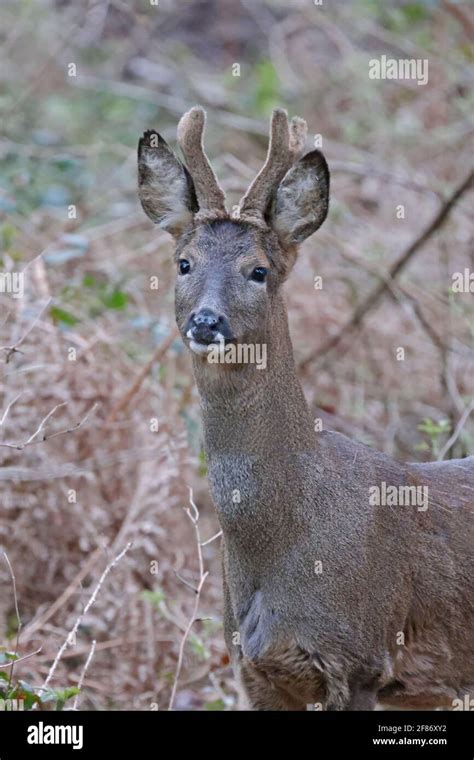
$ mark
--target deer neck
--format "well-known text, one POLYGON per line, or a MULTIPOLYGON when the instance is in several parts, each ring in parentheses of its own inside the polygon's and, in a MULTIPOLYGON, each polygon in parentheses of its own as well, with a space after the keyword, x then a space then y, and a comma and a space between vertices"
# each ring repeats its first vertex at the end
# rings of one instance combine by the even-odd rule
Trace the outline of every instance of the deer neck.
POLYGON ((266 366, 260 368, 257 363, 222 365, 213 365, 197 357, 193 357, 195 376, 201 400, 204 427, 206 456, 209 462, 218 457, 233 455, 239 457, 246 456, 257 459, 266 458, 280 459, 283 451, 286 456, 314 449, 314 433, 309 411, 297 378, 285 307, 281 295, 276 295, 272 304, 271 315, 267 321, 268 331, 262 332, 261 340, 266 347, 266 366))

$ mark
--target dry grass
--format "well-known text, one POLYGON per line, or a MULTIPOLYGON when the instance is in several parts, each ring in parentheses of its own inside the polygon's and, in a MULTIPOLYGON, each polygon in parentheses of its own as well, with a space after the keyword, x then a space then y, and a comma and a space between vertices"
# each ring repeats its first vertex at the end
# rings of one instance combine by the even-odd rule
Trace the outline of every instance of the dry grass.
MULTIPOLYGON (((304 247, 286 289, 296 355, 301 363, 345 323, 371 288, 435 214, 443 199, 466 174, 472 154, 469 33, 443 4, 411 3, 420 16, 411 18, 401 2, 381 11, 371 2, 322 11, 305 2, 183 2, 179 11, 163 0, 158 9, 137 2, 4 2, 3 130, 0 152, 6 187, 1 196, 4 270, 25 272, 23 299, 0 293, 0 443, 25 444, 56 405, 60 405, 35 438, 21 449, 0 446, 0 541, 14 568, 21 619, 20 657, 41 647, 41 652, 16 666, 16 676, 41 686, 60 647, 90 597, 105 567, 131 541, 132 548, 110 573, 54 673, 53 685, 77 685, 94 640, 97 646, 84 678, 80 709, 147 709, 169 705, 180 645, 193 608, 200 571, 193 527, 183 510, 193 487, 203 541, 218 532, 202 464, 198 406, 187 356, 173 333, 173 275, 170 240, 152 227, 138 207, 135 189, 135 142, 144 129, 155 125, 172 142, 178 114, 197 101, 209 110, 208 151, 233 203, 264 158, 268 111, 278 102, 307 118, 311 134, 320 133, 332 173, 332 203, 329 221, 304 247), (381 55, 429 58, 430 83, 372 82, 367 77, 368 59, 381 55), (67 219, 67 205, 76 204, 77 219, 67 219), (241 77, 232 77, 231 65, 240 61, 241 77), (66 76, 70 62, 76 62, 77 77, 66 76), (405 206, 405 220, 395 217, 398 204, 405 206), (323 290, 312 287, 317 274, 323 277, 323 290), (159 291, 149 288, 153 276, 159 276, 159 291), (41 435, 70 430, 41 442, 41 435)), ((425 434, 417 427, 426 418, 455 427, 473 392, 473 295, 451 293, 452 273, 474 268, 471 220, 472 193, 463 197, 440 232, 424 246, 357 332, 336 351, 306 365, 301 377, 315 418, 403 459, 431 458, 450 433, 425 434), (396 347, 405 347, 405 361, 396 361, 396 347)), ((235 692, 222 638, 219 539, 202 549, 207 576, 196 622, 186 643, 175 709, 235 708, 235 692)), ((14 602, 8 566, 0 560, 0 644, 14 647, 14 602)), ((463 456, 473 445, 470 420, 448 455, 463 456)))

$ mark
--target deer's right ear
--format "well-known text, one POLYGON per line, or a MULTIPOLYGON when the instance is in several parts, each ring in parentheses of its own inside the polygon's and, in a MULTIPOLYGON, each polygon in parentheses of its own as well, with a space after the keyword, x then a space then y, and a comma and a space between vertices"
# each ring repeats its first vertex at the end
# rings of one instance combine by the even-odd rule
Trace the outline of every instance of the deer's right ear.
POLYGON ((295 163, 282 180, 274 196, 270 211, 270 223, 277 233, 283 245, 292 245, 300 243, 316 231, 324 221, 327 215, 329 199, 329 170, 323 154, 317 150, 313 150, 295 163))
POLYGON ((148 130, 140 140, 138 148, 138 192, 142 207, 151 220, 177 238, 192 222, 194 215, 199 209, 193 181, 187 169, 179 160, 161 136, 155 130, 148 130))

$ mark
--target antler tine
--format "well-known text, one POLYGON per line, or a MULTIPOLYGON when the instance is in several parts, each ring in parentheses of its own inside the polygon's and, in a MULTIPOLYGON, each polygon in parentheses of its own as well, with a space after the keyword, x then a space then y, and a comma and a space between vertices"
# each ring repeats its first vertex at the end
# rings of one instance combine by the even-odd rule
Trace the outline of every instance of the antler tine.
POLYGON ((301 158, 304 153, 307 135, 307 124, 304 119, 294 116, 290 123, 290 151, 292 155, 292 161, 295 162, 301 158))
POLYGON ((203 147, 203 135, 206 118, 203 108, 196 106, 183 115, 178 125, 177 135, 179 143, 194 183, 200 211, 216 211, 226 213, 225 202, 225 194, 218 182, 203 147))
POLYGON ((304 149, 307 130, 306 122, 298 117, 293 118, 289 125, 286 111, 282 109, 275 109, 272 115, 269 146, 265 163, 240 202, 239 215, 262 217, 265 212, 275 188, 283 178, 295 160, 300 157, 304 149))

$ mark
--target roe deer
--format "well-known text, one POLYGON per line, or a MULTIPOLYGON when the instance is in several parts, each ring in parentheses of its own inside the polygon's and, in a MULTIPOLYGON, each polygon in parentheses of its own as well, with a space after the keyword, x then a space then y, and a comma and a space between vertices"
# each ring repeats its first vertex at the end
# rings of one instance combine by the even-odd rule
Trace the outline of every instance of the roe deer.
POLYGON ((404 464, 334 432, 316 433, 296 373, 281 286, 292 268, 299 244, 321 226, 328 211, 329 171, 323 155, 316 149, 304 155, 306 123, 278 108, 273 114, 266 162, 232 215, 225 210, 225 198, 203 149, 204 111, 196 106, 181 118, 177 136, 187 165, 182 164, 158 133, 148 130, 138 144, 139 194, 145 213, 176 239, 176 320, 183 339, 192 352, 193 369, 201 400, 210 486, 223 534, 224 630, 233 666, 251 708, 263 710, 302 710, 315 703, 328 710, 372 710, 378 700, 404 707, 450 706, 474 692, 473 633, 474 629, 473 538, 474 457, 442 463, 404 464), (244 360, 226 361, 227 352, 242 346, 266 346, 266 366, 244 360))

